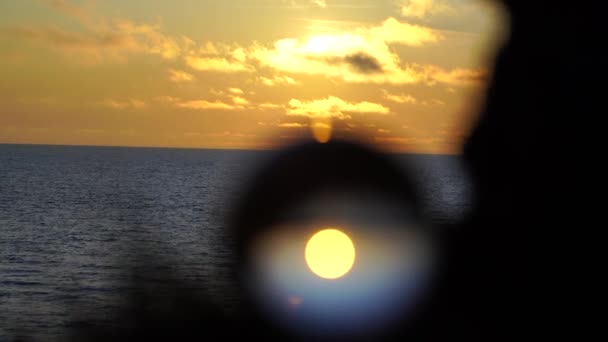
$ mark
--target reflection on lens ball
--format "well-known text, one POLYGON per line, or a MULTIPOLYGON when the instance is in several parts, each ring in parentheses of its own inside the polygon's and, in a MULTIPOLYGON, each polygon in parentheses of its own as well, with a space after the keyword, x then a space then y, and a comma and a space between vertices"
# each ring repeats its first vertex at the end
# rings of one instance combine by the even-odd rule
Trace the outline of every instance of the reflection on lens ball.
POLYGON ((266 229, 251 241, 248 258, 251 262, 247 277, 249 292, 265 317, 287 331, 310 339, 374 336, 391 329, 414 313, 429 286, 433 269, 434 252, 430 236, 420 223, 411 216, 401 203, 373 193, 356 193, 329 192, 320 194, 285 213, 281 222, 266 229))
POLYGON ((355 248, 353 243, 349 236, 337 229, 324 229, 314 234, 307 243, 305 250, 305 259, 310 270, 319 277, 329 279, 335 279, 343 276, 350 271, 355 261, 355 248))

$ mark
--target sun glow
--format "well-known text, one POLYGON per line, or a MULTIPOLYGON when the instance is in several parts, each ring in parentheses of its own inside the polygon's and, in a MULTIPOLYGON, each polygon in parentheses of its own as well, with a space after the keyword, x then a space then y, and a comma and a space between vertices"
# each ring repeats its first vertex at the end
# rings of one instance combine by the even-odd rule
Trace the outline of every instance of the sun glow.
POLYGON ((351 239, 344 233, 336 229, 324 229, 314 234, 307 243, 305 250, 305 259, 310 270, 319 277, 329 279, 336 279, 341 277, 350 271, 355 261, 355 248, 351 239))

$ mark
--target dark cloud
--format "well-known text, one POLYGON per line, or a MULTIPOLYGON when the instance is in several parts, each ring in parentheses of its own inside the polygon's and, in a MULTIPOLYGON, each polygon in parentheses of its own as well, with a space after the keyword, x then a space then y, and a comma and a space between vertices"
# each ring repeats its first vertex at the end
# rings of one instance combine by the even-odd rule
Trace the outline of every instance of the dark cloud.
POLYGON ((380 73, 383 71, 380 62, 374 57, 361 52, 359 53, 349 55, 344 58, 344 62, 350 65, 354 69, 358 72, 366 74, 375 73, 380 73))
POLYGON ((307 59, 320 60, 328 64, 333 65, 347 64, 354 71, 361 74, 369 74, 382 73, 383 69, 381 63, 374 57, 366 53, 362 52, 358 52, 341 57, 335 56, 320 57, 316 56, 307 56, 307 59))

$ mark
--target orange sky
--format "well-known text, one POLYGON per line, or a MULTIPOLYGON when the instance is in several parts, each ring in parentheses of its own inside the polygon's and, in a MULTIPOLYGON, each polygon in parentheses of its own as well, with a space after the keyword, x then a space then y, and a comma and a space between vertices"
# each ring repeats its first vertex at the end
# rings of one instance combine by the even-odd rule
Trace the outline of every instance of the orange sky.
POLYGON ((353 0, 173 1, 149 0, 117 1, 22 0, 0 2, 0 143, 15 143, 222 148, 272 148, 311 136, 310 126, 331 127, 333 137, 363 137, 387 150, 432 153, 457 153, 471 124, 488 75, 488 61, 504 27, 500 10, 489 0, 353 0))

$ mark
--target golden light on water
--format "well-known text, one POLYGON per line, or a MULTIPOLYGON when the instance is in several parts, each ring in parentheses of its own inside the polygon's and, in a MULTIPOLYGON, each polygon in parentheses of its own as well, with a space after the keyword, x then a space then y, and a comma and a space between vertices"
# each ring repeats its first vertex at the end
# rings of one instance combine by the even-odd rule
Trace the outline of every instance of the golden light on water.
POLYGON ((307 243, 305 250, 305 259, 308 266, 313 273, 322 278, 331 279, 336 279, 341 277, 348 273, 354 264, 355 260, 355 248, 353 243, 349 236, 337 229, 324 229, 314 234, 307 243))

